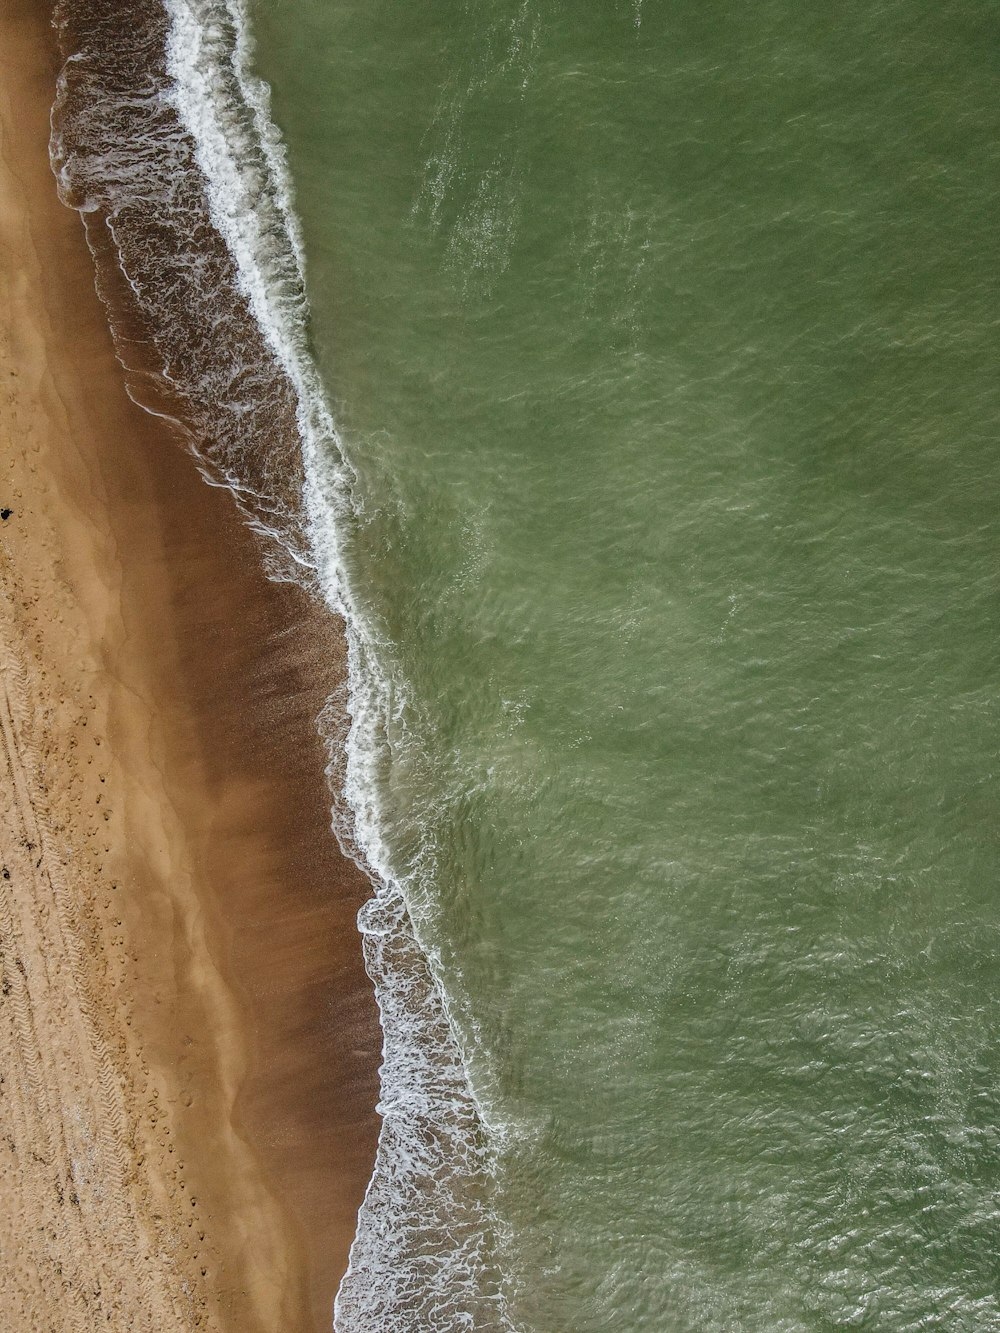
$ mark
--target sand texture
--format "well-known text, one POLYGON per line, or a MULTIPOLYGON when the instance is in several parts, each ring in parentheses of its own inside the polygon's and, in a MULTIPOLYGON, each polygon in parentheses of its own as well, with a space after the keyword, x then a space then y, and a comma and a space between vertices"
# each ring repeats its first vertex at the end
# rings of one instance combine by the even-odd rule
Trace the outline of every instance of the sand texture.
POLYGON ((296 588, 264 580, 257 550, 225 492, 206 486, 164 425, 137 409, 124 392, 78 216, 59 205, 47 157, 48 114, 58 64, 45 5, 1 0, 0 26, 0 505, 11 512, 0 523, 0 708, 4 766, 0 787, 0 1316, 3 1330, 154 1329, 296 1330, 326 1328, 374 1154, 379 1032, 353 919, 368 890, 362 875, 340 856, 330 830, 323 754, 312 722, 341 669, 341 638, 296 588))

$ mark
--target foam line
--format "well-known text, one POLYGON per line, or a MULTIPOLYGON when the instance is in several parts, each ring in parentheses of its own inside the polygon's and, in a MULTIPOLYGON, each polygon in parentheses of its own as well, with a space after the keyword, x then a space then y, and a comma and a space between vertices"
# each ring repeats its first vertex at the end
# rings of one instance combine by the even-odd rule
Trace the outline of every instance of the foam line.
MULTIPOLYGON (((344 850, 368 870, 375 892, 358 917, 367 967, 375 988, 383 1031, 379 1149, 334 1314, 339 1333, 452 1333, 459 1330, 510 1330, 491 1199, 492 1145, 432 953, 421 946, 413 883, 395 873, 385 829, 381 775, 393 759, 392 731, 405 712, 406 685, 352 589, 349 537, 354 519, 354 475, 308 348, 303 247, 284 147, 270 116, 270 88, 253 72, 250 27, 242 0, 149 0, 150 28, 139 37, 99 18, 101 0, 91 0, 98 17, 63 69, 53 121, 52 160, 63 199, 82 212, 97 263, 111 246, 115 267, 102 289, 133 396, 150 410, 167 411, 187 428, 191 445, 209 481, 231 487, 247 518, 269 542, 271 574, 304 583, 345 621, 348 643, 346 696, 332 700, 319 721, 328 745, 334 828, 344 850), (116 318, 115 286, 120 282, 132 321, 116 318), (135 321, 149 331, 145 340, 133 335, 135 321)), ((69 26, 67 5, 56 16, 69 26)))

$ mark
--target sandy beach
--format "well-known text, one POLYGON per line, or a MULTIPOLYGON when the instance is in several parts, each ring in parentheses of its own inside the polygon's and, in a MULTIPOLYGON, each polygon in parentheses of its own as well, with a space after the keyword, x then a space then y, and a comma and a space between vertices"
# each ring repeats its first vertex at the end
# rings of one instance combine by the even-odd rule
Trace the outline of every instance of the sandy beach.
POLYGON ((297 588, 266 581, 256 546, 226 492, 206 486, 168 428, 129 401, 110 340, 79 218, 59 203, 47 156, 48 119, 58 62, 46 4, 7 0, 0 12, 0 521, 0 661, 5 773, 2 784, 0 954, 0 1310, 9 1329, 326 1329, 374 1155, 379 1027, 353 918, 368 891, 363 875, 340 855, 330 829, 323 752, 313 721, 341 671, 340 637, 297 588))

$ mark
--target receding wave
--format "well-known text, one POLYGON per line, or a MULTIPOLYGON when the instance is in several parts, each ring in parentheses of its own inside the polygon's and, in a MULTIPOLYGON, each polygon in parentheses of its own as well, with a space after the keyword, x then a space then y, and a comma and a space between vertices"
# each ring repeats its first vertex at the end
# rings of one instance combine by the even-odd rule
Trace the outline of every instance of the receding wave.
POLYGON ((490 1145, 432 957, 420 944, 405 879, 394 874, 391 849, 383 836, 382 782, 406 690, 352 590, 350 536, 355 515, 352 470, 308 350, 302 250, 281 141, 270 120, 268 87, 252 74, 247 19, 236 0, 134 0, 125 24, 115 0, 61 0, 55 15, 65 60, 53 114, 52 161, 62 199, 82 216, 130 395, 145 409, 175 421, 208 482, 230 488, 247 520, 261 535, 270 576, 302 583, 345 622, 349 668, 343 696, 331 699, 319 722, 328 744, 334 827, 343 849, 369 872, 374 894, 359 916, 367 967, 376 991, 384 1034, 379 1148, 334 1317, 341 1333, 509 1329, 492 1214, 490 1145))

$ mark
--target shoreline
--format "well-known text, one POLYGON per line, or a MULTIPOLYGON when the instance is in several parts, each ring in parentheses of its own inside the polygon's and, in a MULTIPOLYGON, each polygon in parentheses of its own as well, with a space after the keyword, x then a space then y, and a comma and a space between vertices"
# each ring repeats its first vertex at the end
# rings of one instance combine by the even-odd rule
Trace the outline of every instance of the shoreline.
POLYGON ((5 1079, 3 1098, 21 1137, 1 1152, 0 1191, 10 1220, 0 1232, 0 1296, 15 1328, 134 1320, 133 1327, 327 1328, 375 1152, 379 1024, 354 919, 371 886, 340 853, 331 831, 324 751, 313 722, 344 667, 338 628, 294 587, 266 580, 258 548, 227 492, 205 484, 166 426, 127 399, 78 216, 59 203, 47 156, 48 117, 59 64, 47 4, 20 2, 0 18, 2 157, 0 302, 9 314, 0 335, 4 455, 0 502, 14 511, 0 526, 7 753, 19 800, 4 805, 5 920, 0 923, 6 998, 0 1010, 5 1079), (26 817, 40 830, 37 838, 17 838, 26 817))

